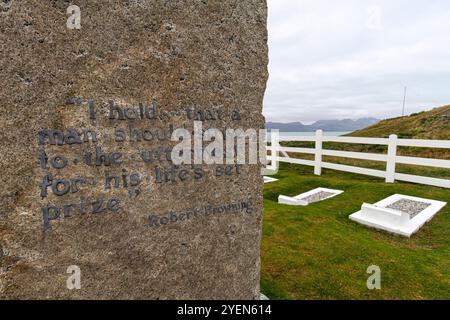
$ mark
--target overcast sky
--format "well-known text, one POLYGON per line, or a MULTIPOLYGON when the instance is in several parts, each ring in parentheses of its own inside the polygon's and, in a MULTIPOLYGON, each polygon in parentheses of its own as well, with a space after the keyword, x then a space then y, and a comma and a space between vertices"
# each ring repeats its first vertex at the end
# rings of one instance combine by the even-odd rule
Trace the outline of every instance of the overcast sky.
POLYGON ((372 116, 382 119, 401 115, 404 87, 408 86, 406 114, 450 103, 450 0, 268 0, 269 12, 268 22, 270 59, 269 68, 270 75, 264 103, 264 113, 268 121, 279 121, 284 122, 301 121, 305 123, 323 119, 333 119, 356 118, 372 116))

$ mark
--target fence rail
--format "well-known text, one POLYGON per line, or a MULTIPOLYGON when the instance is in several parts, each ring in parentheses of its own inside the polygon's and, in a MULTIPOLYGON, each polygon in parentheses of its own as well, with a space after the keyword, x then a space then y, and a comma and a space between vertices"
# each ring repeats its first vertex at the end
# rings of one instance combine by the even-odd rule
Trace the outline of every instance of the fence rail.
POLYGON ((400 173, 396 172, 396 164, 402 164, 422 166, 450 169, 450 160, 400 156, 396 155, 398 146, 405 147, 414 147, 450 149, 450 140, 444 140, 399 139, 396 135, 392 135, 388 138, 339 137, 328 136, 324 136, 322 130, 317 130, 314 136, 279 136, 277 132, 272 132, 271 139, 271 146, 267 146, 267 150, 272 152, 267 157, 272 164, 266 168, 274 171, 278 166, 278 162, 284 162, 309 166, 313 166, 315 175, 321 175, 323 168, 336 170, 384 178, 387 183, 392 183, 396 180, 446 188, 450 188, 450 180, 400 173), (333 142, 355 144, 386 145, 389 148, 387 154, 380 154, 360 152, 343 151, 323 149, 323 142, 333 142), (386 163, 386 170, 378 170, 326 162, 322 160, 323 156, 330 156, 344 158, 377 161, 386 163), (280 142, 288 142, 290 141, 315 142, 315 148, 286 147, 280 146, 280 142), (314 160, 305 160, 290 157, 287 153, 295 153, 310 154, 314 155, 314 160), (281 158, 280 153, 284 155, 281 158))

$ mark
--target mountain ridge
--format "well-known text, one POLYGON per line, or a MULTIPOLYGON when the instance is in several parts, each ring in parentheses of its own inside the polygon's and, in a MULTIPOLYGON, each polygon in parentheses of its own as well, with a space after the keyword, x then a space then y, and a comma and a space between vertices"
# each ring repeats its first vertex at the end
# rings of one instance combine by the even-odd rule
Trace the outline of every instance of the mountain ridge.
POLYGON ((450 140, 450 105, 446 105, 427 111, 412 114, 408 116, 394 118, 383 120, 377 123, 357 131, 353 132, 348 135, 362 137, 387 137, 391 134, 396 134, 399 138, 426 139, 433 139, 450 140))
POLYGON ((372 117, 366 117, 364 118, 360 118, 355 120, 351 119, 333 120, 320 120, 313 123, 309 125, 306 125, 298 121, 296 122, 285 123, 277 122, 267 122, 265 127, 269 130, 273 129, 277 129, 283 132, 313 132, 320 129, 326 131, 343 132, 359 130, 374 124, 380 120, 372 117))

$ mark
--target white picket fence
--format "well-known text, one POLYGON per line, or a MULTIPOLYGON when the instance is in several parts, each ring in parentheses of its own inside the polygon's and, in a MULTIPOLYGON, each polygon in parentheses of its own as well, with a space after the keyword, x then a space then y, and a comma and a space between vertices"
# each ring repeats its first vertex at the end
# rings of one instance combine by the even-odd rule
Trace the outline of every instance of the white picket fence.
POLYGON ((266 159, 272 163, 266 168, 272 171, 278 169, 278 162, 283 162, 313 166, 315 175, 321 175, 322 168, 330 169, 384 178, 387 183, 392 183, 396 180, 440 187, 446 188, 450 188, 450 180, 430 177, 406 174, 396 172, 396 164, 403 164, 433 167, 450 169, 450 160, 413 157, 397 156, 397 147, 402 146, 432 148, 450 148, 450 140, 444 140, 398 139, 397 135, 392 135, 388 138, 376 138, 324 136, 323 131, 319 129, 314 136, 279 136, 277 132, 272 132, 271 139, 271 146, 267 146, 267 150, 272 152, 266 159), (382 154, 329 150, 323 149, 323 142, 333 142, 355 144, 384 145, 388 145, 388 150, 387 154, 382 154), (375 161, 386 162, 386 171, 378 170, 326 162, 322 160, 322 156, 328 156, 375 161), (286 141, 303 141, 315 143, 315 148, 297 148, 280 146, 280 143, 286 141), (314 154, 315 160, 306 160, 293 158, 289 157, 288 153, 314 154), (281 152, 284 157, 279 157, 281 152))

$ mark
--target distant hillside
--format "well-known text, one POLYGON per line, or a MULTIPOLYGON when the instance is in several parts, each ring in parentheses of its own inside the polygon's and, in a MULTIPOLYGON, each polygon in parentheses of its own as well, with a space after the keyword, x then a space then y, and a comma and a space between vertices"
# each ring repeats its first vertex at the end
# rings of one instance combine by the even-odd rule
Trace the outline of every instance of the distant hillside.
POLYGON ((281 123, 271 122, 266 123, 266 129, 277 129, 283 132, 313 132, 319 129, 326 131, 342 132, 353 131, 361 129, 371 125, 379 121, 378 119, 372 118, 363 118, 356 120, 347 119, 341 120, 324 120, 318 121, 310 125, 305 125, 300 122, 285 123, 281 123))
POLYGON ((437 108, 430 111, 413 114, 409 116, 390 119, 381 121, 364 129, 353 132, 348 135, 363 137, 387 137, 391 134, 397 134, 401 138, 431 139, 446 140, 450 140, 450 105, 437 108))

